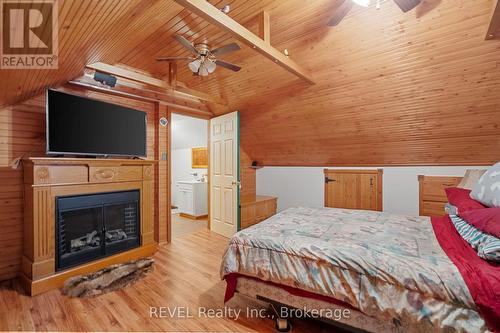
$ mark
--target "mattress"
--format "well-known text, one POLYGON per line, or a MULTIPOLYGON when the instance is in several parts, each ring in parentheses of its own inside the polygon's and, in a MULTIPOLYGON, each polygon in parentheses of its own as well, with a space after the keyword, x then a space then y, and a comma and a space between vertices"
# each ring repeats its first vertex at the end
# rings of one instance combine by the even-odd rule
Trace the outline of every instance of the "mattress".
MULTIPOLYGON (((266 283, 258 280, 242 276, 237 279, 236 289, 239 295, 247 296, 253 299, 270 300, 295 309, 312 312, 314 310, 330 310, 330 312, 323 311, 321 314, 324 319, 335 324, 338 323, 369 332, 400 333, 409 333, 430 332, 425 324, 417 326, 408 324, 403 322, 381 320, 377 318, 367 316, 360 312, 339 304, 333 305, 327 301, 293 294, 277 286, 266 283)), ((292 313, 291 311, 283 313, 283 315, 295 316, 295 318, 307 318, 305 312, 292 313)), ((279 308, 276 311, 281 312, 279 308)))
POLYGON ((242 275, 334 298, 351 306, 366 316, 411 326, 422 327, 421 332, 448 330, 453 331, 482 332, 487 331, 484 321, 478 313, 474 302, 460 273, 444 252, 435 237, 429 218, 397 215, 380 212, 325 208, 290 208, 265 221, 237 233, 231 239, 221 265, 221 274, 223 278, 231 274, 242 275))

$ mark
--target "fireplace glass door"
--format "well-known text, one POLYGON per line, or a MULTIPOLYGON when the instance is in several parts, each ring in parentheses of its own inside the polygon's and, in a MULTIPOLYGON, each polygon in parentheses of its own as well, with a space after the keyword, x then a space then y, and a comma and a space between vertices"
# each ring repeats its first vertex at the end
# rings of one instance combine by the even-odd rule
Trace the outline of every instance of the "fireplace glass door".
POLYGON ((105 240, 105 253, 110 254, 115 253, 128 248, 139 242, 139 232, 137 223, 138 217, 137 215, 138 211, 137 202, 128 202, 128 203, 108 205, 104 207, 105 235, 104 242, 105 240))
POLYGON ((138 189, 133 191, 104 193, 79 196, 57 197, 57 235, 56 239, 57 251, 56 265, 58 270, 73 266, 136 247, 140 245, 140 223, 139 204, 140 198, 138 189))
POLYGON ((81 262, 81 258, 95 258, 100 257, 103 253, 102 244, 101 240, 102 236, 101 232, 102 228, 102 214, 103 208, 99 206, 97 207, 89 207, 78 209, 63 211, 59 213, 59 263, 65 266, 72 266, 77 263, 81 262))

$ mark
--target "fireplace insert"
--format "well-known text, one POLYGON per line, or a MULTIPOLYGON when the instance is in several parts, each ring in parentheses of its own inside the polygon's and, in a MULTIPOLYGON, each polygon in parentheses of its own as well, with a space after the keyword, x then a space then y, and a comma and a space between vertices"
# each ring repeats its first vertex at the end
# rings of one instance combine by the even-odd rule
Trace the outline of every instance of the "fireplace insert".
POLYGON ((60 270, 140 246, 140 193, 138 189, 133 191, 114 192, 85 195, 62 197, 56 197, 56 247, 57 251, 56 262, 56 270, 60 270))

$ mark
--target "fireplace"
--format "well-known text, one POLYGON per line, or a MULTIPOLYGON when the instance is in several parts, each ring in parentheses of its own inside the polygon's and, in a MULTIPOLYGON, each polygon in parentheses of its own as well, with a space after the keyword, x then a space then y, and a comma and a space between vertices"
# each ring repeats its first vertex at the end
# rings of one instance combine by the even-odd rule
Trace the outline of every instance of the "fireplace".
POLYGON ((56 197, 56 270, 58 271, 140 246, 140 190, 113 192, 85 195, 56 197))

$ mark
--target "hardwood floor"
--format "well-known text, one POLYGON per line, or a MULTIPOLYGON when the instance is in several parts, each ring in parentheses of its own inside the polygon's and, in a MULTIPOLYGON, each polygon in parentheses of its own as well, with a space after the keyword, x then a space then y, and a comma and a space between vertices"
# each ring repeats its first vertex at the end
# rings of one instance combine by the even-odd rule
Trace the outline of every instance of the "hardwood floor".
POLYGON ((194 220, 188 218, 182 217, 178 214, 172 214, 172 220, 171 218, 172 223, 171 227, 172 231, 172 239, 175 239, 179 237, 187 235, 200 230, 206 230, 207 228, 208 219, 206 218, 202 219, 194 220))
MULTIPOLYGON (((236 320, 229 318, 207 318, 198 315, 198 308, 224 309, 223 298, 226 283, 219 280, 219 265, 228 239, 206 230, 200 230, 188 235, 176 238, 171 244, 161 246, 159 251, 155 256, 155 270, 142 280, 133 285, 121 290, 90 299, 68 298, 56 290, 31 298, 24 294, 19 283, 15 280, 0 283, 0 331, 163 331, 274 332, 274 321, 267 319, 241 317, 236 320), (165 318, 150 318, 150 307, 167 307, 172 311, 182 311, 188 308, 193 318, 170 317, 165 308, 165 318)), ((311 321, 293 321, 293 332, 341 332, 325 324, 311 321)), ((237 295, 227 304, 231 309, 265 306, 237 295)))

